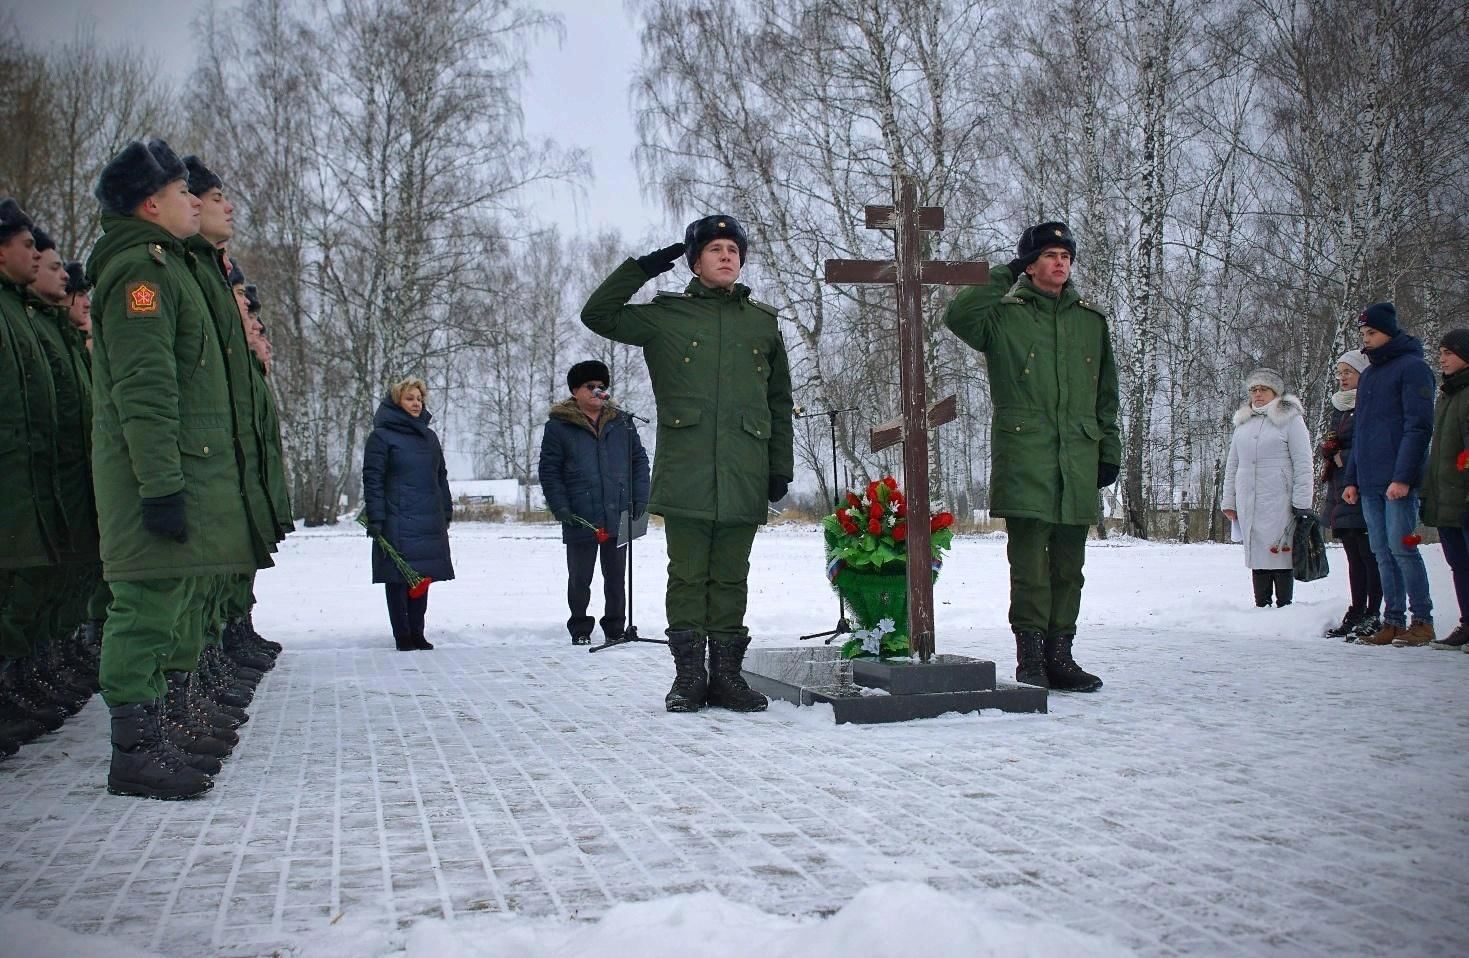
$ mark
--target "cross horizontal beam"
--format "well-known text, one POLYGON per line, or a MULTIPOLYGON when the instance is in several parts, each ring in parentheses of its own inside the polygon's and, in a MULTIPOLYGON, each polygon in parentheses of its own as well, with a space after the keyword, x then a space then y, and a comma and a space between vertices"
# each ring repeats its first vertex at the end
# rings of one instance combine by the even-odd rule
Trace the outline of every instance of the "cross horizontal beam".
MULTIPOLYGON (((870 433, 871 451, 875 453, 903 441, 903 418, 899 416, 872 427, 870 433)), ((952 395, 929 406, 926 418, 928 428, 933 428, 957 420, 957 396, 952 395)))
MULTIPOLYGON (((864 208, 866 229, 897 229, 897 211, 893 205, 869 205, 864 208)), ((944 228, 944 211, 942 207, 919 207, 914 210, 917 216, 917 224, 920 231, 936 231, 944 228)))
MULTIPOLYGON (((824 278, 827 283, 895 284, 897 280, 896 261, 829 259, 825 261, 824 278)), ((920 281, 927 285, 983 285, 989 282, 988 264, 983 262, 963 261, 924 261, 920 267, 920 281)))

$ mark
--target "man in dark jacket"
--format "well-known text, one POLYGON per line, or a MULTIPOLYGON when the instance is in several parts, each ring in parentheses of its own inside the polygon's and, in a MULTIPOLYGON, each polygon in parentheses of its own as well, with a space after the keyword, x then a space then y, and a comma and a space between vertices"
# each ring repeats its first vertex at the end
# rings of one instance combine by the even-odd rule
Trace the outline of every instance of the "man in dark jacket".
POLYGON ((1469 329, 1453 329, 1442 337, 1438 359, 1443 378, 1423 488, 1423 522, 1437 528, 1443 553, 1451 569, 1460 616, 1458 625, 1446 636, 1432 640, 1431 646, 1438 649, 1469 650, 1469 329))
POLYGON ((1070 279, 1077 244, 1065 223, 1047 222, 1027 229, 1019 240, 1016 260, 991 270, 989 285, 965 288, 948 307, 943 321, 959 338, 986 355, 993 403, 991 496, 993 514, 1006 519, 1010 573, 1010 624, 1017 645, 1017 681, 1063 691, 1091 692, 1102 688, 1102 680, 1081 668, 1071 656, 1084 581, 1082 570, 1089 527, 1099 519, 1097 490, 1117 480, 1120 458, 1118 381, 1105 313, 1081 296, 1070 279))
POLYGON ((1348 503, 1360 502, 1382 581, 1385 608, 1381 630, 1359 641, 1373 645, 1425 645, 1434 639, 1432 604, 1426 567, 1412 535, 1419 521, 1419 499, 1433 426, 1434 377, 1423 356, 1422 342, 1401 330, 1393 303, 1385 302, 1370 305, 1357 319, 1370 366, 1361 374, 1357 390, 1354 444, 1346 466, 1342 499, 1348 503), (1410 627, 1405 616, 1410 607, 1413 619, 1410 627))
POLYGON ((637 516, 647 507, 649 486, 648 458, 631 417, 611 406, 609 370, 601 361, 589 360, 572 365, 566 378, 572 397, 551 407, 540 447, 539 477, 548 507, 560 523, 567 556, 569 617, 567 624, 574 645, 590 644, 594 619, 587 615, 593 572, 600 558, 604 589, 604 612, 600 625, 607 640, 621 638, 625 625, 624 555, 616 539, 622 512, 637 516))
POLYGON ((667 607, 669 641, 678 674, 665 702, 668 711, 691 712, 708 703, 738 711, 763 711, 768 702, 746 684, 739 671, 750 640, 744 621, 748 591, 749 559, 756 529, 767 520, 768 504, 784 497, 794 472, 791 384, 787 357, 774 309, 751 298, 749 288, 737 282, 749 246, 744 231, 731 216, 710 215, 688 225, 683 242, 622 263, 590 296, 580 315, 586 327, 607 338, 643 348, 658 408, 657 460, 648 511, 664 516, 669 556, 667 607), (630 305, 629 300, 645 282, 669 270, 682 257, 695 275, 682 292, 659 292, 649 304, 630 305), (703 665, 707 637, 709 665, 703 665))

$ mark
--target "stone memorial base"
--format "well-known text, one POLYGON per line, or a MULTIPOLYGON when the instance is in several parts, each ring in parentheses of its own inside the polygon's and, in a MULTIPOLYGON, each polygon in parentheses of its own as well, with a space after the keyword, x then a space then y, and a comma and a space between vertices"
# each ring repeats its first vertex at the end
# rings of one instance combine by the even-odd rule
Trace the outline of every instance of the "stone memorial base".
POLYGON ((819 645, 810 647, 748 650, 742 672, 749 685, 767 696, 800 705, 831 704, 836 722, 865 724, 893 722, 989 709, 1011 712, 1047 712, 1047 690, 1033 686, 997 681, 994 662, 954 655, 936 655, 928 663, 906 660, 841 659, 839 647, 819 645))

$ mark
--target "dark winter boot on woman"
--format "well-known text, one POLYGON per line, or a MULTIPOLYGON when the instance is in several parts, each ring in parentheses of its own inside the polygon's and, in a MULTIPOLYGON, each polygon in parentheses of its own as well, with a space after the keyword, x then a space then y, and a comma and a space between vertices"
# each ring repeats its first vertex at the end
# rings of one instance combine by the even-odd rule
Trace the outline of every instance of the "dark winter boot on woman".
POLYGON ((193 797, 208 791, 214 784, 209 776, 184 764, 176 752, 164 742, 160 724, 161 703, 153 702, 128 704, 111 708, 111 729, 112 755, 107 784, 110 793, 161 799, 180 799, 193 797))
POLYGON ((1103 681, 1098 677, 1087 672, 1074 661, 1071 652, 1074 636, 1065 635, 1046 638, 1044 647, 1045 671, 1051 689, 1059 691, 1080 692, 1095 692, 1103 686, 1103 681))
POLYGON ((668 630, 669 647, 676 665, 676 677, 665 699, 666 711, 684 713, 698 711, 705 705, 708 683, 704 660, 706 643, 704 636, 692 630, 668 630))
POLYGON ((1272 570, 1252 570, 1252 577, 1255 605, 1259 607, 1269 607, 1271 603, 1273 584, 1272 570))
POLYGON ((395 634, 394 638, 396 650, 405 652, 412 651, 416 651, 417 647, 412 636, 404 634, 395 634))
POLYGON ((1349 608, 1344 614, 1340 624, 1325 631, 1324 635, 1330 637, 1353 637, 1357 625, 1362 622, 1366 614, 1365 610, 1349 608))
POLYGON ((710 634, 708 643, 709 659, 708 682, 706 704, 740 712, 765 711, 769 700, 762 694, 750 688, 741 673, 744 656, 750 642, 749 636, 738 634, 710 634))
POLYGON ((1016 682, 1044 688, 1050 688, 1046 665, 1046 640, 1044 634, 1038 631, 1025 631, 1015 633, 1017 654, 1016 682))

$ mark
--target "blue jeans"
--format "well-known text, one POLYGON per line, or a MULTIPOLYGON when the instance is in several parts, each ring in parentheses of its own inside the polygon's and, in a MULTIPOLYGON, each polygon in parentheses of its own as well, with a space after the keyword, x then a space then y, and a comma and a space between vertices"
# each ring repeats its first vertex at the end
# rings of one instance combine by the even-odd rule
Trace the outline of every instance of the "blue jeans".
POLYGON ((1419 516, 1419 498, 1415 491, 1398 500, 1388 500, 1384 492, 1373 493, 1361 492, 1360 499, 1363 515, 1368 528, 1370 543, 1379 568, 1384 600, 1384 622, 1403 627, 1407 626, 1406 611, 1410 606, 1414 621, 1432 624, 1432 605, 1425 563, 1418 549, 1404 544, 1403 538, 1413 532, 1417 525, 1419 516))

